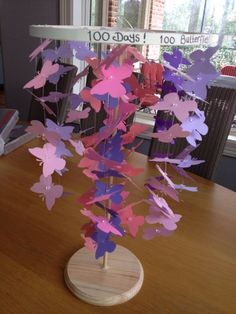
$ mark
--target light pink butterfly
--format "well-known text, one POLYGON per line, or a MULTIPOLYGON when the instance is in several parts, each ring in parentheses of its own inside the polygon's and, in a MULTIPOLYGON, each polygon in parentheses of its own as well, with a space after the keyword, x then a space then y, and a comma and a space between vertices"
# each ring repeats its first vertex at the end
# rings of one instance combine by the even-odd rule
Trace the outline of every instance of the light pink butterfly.
POLYGON ((197 108, 197 103, 193 100, 184 100, 180 99, 178 93, 170 93, 165 96, 164 97, 163 101, 159 101, 156 106, 157 111, 158 110, 162 110, 174 113, 176 117, 179 121, 184 122, 189 116, 189 112, 194 112, 197 108))
POLYGON ((178 193, 175 189, 168 185, 161 184, 159 180, 158 181, 155 177, 151 177, 148 181, 147 184, 152 187, 152 188, 161 192, 168 196, 169 196, 176 201, 179 201, 178 193))
POLYGON ((46 177, 50 175, 55 171, 59 171, 63 169, 64 168, 66 163, 65 160, 56 156, 56 147, 50 143, 45 143, 47 144, 44 144, 43 148, 35 147, 37 148, 31 148, 30 147, 29 152, 36 157, 39 162, 40 160, 40 165, 43 165, 43 173, 44 177, 46 177))
POLYGON ((146 222, 150 224, 154 224, 158 223, 163 225, 165 229, 170 230, 175 230, 177 227, 176 221, 177 223, 181 218, 182 217, 181 215, 172 213, 171 215, 166 215, 165 211, 164 211, 160 208, 152 206, 149 209, 149 214, 150 215, 146 216, 146 222))
POLYGON ((89 114, 89 113, 91 109, 92 108, 88 107, 81 111, 73 110, 71 110, 69 111, 66 119, 66 122, 72 122, 76 120, 84 119, 88 118, 89 114))
POLYGON ((116 66, 111 65, 106 69, 104 65, 102 68, 102 72, 104 77, 103 80, 99 81, 91 90, 91 94, 94 95, 103 95, 108 93, 111 97, 116 98, 124 96, 126 94, 126 90, 124 86, 122 84, 124 79, 132 75, 133 67, 127 64, 124 64, 119 67, 114 67, 116 66))
POLYGON ((97 227, 102 231, 106 233, 108 233, 110 232, 116 235, 122 236, 121 232, 115 228, 115 227, 110 224, 107 218, 101 216, 97 216, 93 215, 93 213, 89 210, 85 209, 80 212, 85 216, 90 218, 93 222, 97 223, 97 227))
POLYGON ((74 147, 76 152, 81 156, 84 154, 85 148, 83 144, 79 139, 79 141, 75 141, 70 139, 69 141, 73 147, 74 147))
POLYGON ((161 131, 156 133, 149 133, 150 136, 154 138, 156 138, 161 142, 168 143, 172 142, 175 138, 184 138, 186 137, 191 133, 187 131, 183 131, 183 130, 179 124, 174 124, 174 125, 169 128, 169 129, 165 131, 161 131))
POLYGON ((29 54, 30 62, 35 59, 37 55, 45 49, 52 41, 51 39, 46 39, 33 51, 30 55, 29 54))
POLYGON ((51 209, 55 203, 55 201, 56 199, 61 197, 63 193, 63 187, 60 185, 54 185, 52 182, 52 177, 50 176, 44 177, 42 174, 40 177, 40 181, 36 183, 31 187, 31 191, 41 194, 41 196, 45 199, 48 210, 52 210, 51 209))
POLYGON ((38 75, 26 84, 23 88, 29 88, 34 87, 32 88, 37 89, 43 87, 46 83, 48 77, 53 74, 59 70, 59 64, 52 64, 52 62, 48 60, 43 64, 43 65, 41 70, 38 75))
POLYGON ((152 195, 152 199, 147 201, 149 204, 153 205, 153 203, 156 207, 157 206, 162 209, 164 208, 167 215, 172 215, 173 212, 172 211, 168 204, 165 200, 164 198, 160 197, 156 194, 150 189, 148 188, 149 191, 152 195))

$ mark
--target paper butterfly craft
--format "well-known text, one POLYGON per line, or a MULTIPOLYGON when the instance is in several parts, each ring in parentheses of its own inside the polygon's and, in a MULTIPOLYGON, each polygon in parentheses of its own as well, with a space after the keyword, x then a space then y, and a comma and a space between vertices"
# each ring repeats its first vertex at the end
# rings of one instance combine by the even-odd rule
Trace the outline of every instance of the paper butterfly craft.
POLYGON ((57 157, 71 157, 73 156, 69 149, 67 149, 63 141, 59 141, 56 145, 56 153, 55 153, 57 157))
POLYGON ((59 65, 57 64, 52 64, 52 62, 48 60, 43 64, 43 65, 41 70, 37 76, 26 84, 25 84, 23 88, 29 88, 34 87, 32 88, 37 89, 43 87, 46 83, 48 77, 53 74, 59 70, 59 65))
POLYGON ((131 65, 126 64, 124 64, 116 68, 112 65, 111 64, 107 70, 104 65, 101 70, 104 78, 100 81, 92 88, 91 93, 93 95, 97 95, 95 94, 102 95, 108 93, 111 97, 116 98, 123 96, 126 94, 126 90, 124 86, 122 84, 124 79, 128 77, 132 74, 133 69, 131 65))
POLYGON ((64 58, 69 58, 73 57, 73 54, 71 49, 69 43, 64 43, 63 45, 58 48, 52 49, 48 49, 43 51, 42 54, 43 59, 48 60, 53 62, 59 59, 64 58))
POLYGON ((36 120, 32 120, 31 123, 31 125, 26 128, 26 131, 33 134, 38 136, 42 136, 42 138, 53 144, 56 144, 60 139, 60 138, 59 134, 53 131, 49 131, 42 123, 42 122, 36 120))
POLYGON ((132 208, 135 204, 136 203, 128 205, 124 208, 120 209, 118 212, 121 219, 121 221, 122 225, 126 225, 128 228, 129 232, 133 238, 134 237, 137 235, 137 234, 140 227, 144 224, 145 220, 143 216, 138 216, 134 215, 132 208))
POLYGON ((184 100, 184 101, 180 99, 178 94, 176 93, 170 93, 165 96, 164 95, 164 100, 159 102, 156 106, 156 109, 161 110, 172 112, 173 112, 176 117, 179 121, 184 122, 189 116, 189 112, 194 112, 197 108, 197 103, 193 100, 184 100))
POLYGON ((49 92, 49 95, 47 96, 40 97, 40 100, 44 102, 48 102, 55 103, 59 102, 60 100, 68 96, 66 95, 68 94, 64 94, 59 92, 49 92))
POLYGON ((112 241, 108 238, 110 238, 110 234, 102 231, 98 229, 97 230, 92 236, 93 241, 94 240, 97 245, 95 256, 96 260, 97 259, 101 257, 107 252, 111 253, 115 250, 116 246, 116 244, 112 241))
POLYGON ((117 203, 119 204, 122 200, 121 193, 123 190, 124 186, 121 184, 112 185, 108 186, 107 184, 100 181, 96 181, 96 191, 95 196, 99 196, 103 195, 110 194, 110 198, 111 202, 117 203))
POLYGON ((60 137, 61 139, 65 140, 69 140, 73 131, 74 127, 70 126, 61 126, 55 123, 49 119, 46 119, 46 125, 48 130, 57 133, 60 137))
POLYGON ((56 85, 59 82, 60 78, 64 76, 65 74, 75 68, 72 66, 67 66, 59 65, 59 70, 55 73, 49 76, 48 79, 49 82, 56 85))
POLYGON ((178 68, 180 64, 189 65, 192 64, 185 58, 184 58, 182 53, 179 49, 175 48, 173 48, 171 53, 164 52, 163 54, 163 58, 172 66, 176 68, 178 68))
POLYGON ((52 178, 50 175, 46 177, 45 178, 42 174, 40 177, 40 181, 36 183, 31 187, 31 191, 32 191, 36 193, 41 194, 43 198, 45 198, 47 208, 49 209, 47 210, 51 210, 54 204, 56 199, 61 197, 63 193, 63 187, 60 185, 54 185, 52 182, 52 178))
POLYGON ((80 141, 75 141, 71 139, 69 141, 73 147, 74 147, 76 152, 81 156, 82 156, 85 150, 83 143, 79 140, 80 141))
POLYGON ((214 66, 210 63, 210 59, 217 50, 220 47, 216 46, 214 47, 210 47, 208 48, 204 51, 200 50, 196 50, 190 54, 190 59, 193 60, 193 65, 187 70, 187 74, 194 78, 200 73, 205 74, 213 74, 217 73, 217 72, 214 66))
POLYGON ((85 60, 87 58, 91 58, 96 57, 96 53, 92 51, 88 48, 84 42, 71 41, 69 44, 71 48, 75 50, 75 54, 74 55, 77 59, 81 60, 85 60))
POLYGON ((194 147, 196 147, 196 140, 200 141, 202 140, 202 136, 200 135, 206 135, 208 131, 208 128, 206 124, 205 123, 205 117, 204 113, 199 115, 199 112, 202 113, 199 111, 196 112, 198 112, 198 116, 196 113, 195 115, 190 117, 185 121, 182 123, 181 128, 185 131, 191 132, 190 133, 186 138, 190 145, 191 145, 194 147))
POLYGON ((174 124, 172 127, 165 131, 161 131, 156 133, 150 133, 150 136, 154 138, 156 138, 161 142, 167 143, 171 143, 175 138, 184 138, 191 134, 187 131, 183 131, 183 130, 179 124, 174 124))
POLYGON ((117 236, 121 237, 128 235, 135 237, 144 226, 143 238, 149 240, 158 236, 169 236, 176 228, 182 216, 173 212, 166 197, 179 202, 181 191, 197 192, 197 187, 185 184, 185 179, 193 180, 184 169, 205 162, 194 158, 190 155, 208 131, 204 113, 197 108, 198 104, 195 100, 189 100, 188 95, 194 98, 205 99, 207 91, 207 86, 218 74, 209 60, 218 47, 211 47, 204 51, 198 50, 190 54, 191 64, 177 48, 163 54, 164 62, 157 65, 163 75, 158 77, 151 71, 149 81, 138 78, 134 73, 134 65, 136 61, 143 62, 142 71, 153 68, 136 48, 128 45, 119 45, 108 51, 103 51, 98 57, 89 47, 87 43, 74 41, 66 42, 54 49, 46 49, 52 40, 47 39, 29 55, 32 61, 40 52, 43 59, 42 68, 33 79, 26 84, 24 88, 42 89, 48 81, 47 87, 51 88, 49 93, 38 91, 32 95, 41 105, 44 111, 55 116, 54 121, 62 121, 56 114, 58 103, 62 101, 69 104, 66 121, 74 125, 58 124, 45 117, 45 125, 38 121, 32 121, 27 131, 43 138, 43 146, 28 149, 42 167, 42 174, 38 182, 30 189, 45 200, 47 207, 50 211, 56 200, 63 195, 63 187, 52 182, 52 175, 61 175, 68 170, 65 162, 77 152, 78 166, 92 182, 92 186, 76 199, 82 208, 81 212, 89 221, 83 225, 81 235, 87 248, 95 253, 95 257, 99 258, 108 252, 113 252, 117 245, 112 241, 117 236), (158 173, 145 181, 144 186, 148 195, 146 200, 139 200, 135 203, 130 203, 129 197, 138 197, 141 187, 136 182, 134 177, 144 172, 144 168, 139 168, 132 164, 133 159, 129 157, 143 141, 137 142, 137 136, 143 132, 163 143, 167 150, 165 154, 155 153, 151 160, 156 163, 154 167, 158 173), (88 85, 75 94, 60 90, 61 78, 67 75, 72 77, 72 86, 83 77, 89 75, 88 85), (147 133, 150 126, 132 123, 135 112, 146 108, 156 115, 154 130, 147 133), (87 63, 81 73, 75 74, 76 67, 62 65, 59 59, 74 57, 87 63), (186 138, 187 147, 177 154, 170 153, 178 138, 186 138), (141 210, 148 206, 148 213, 144 214, 135 212, 133 207, 142 202, 141 210), (76 120, 87 119, 89 124, 85 131, 76 120), (138 192, 133 195, 129 192, 130 182, 138 192), (100 118, 91 126, 89 121, 96 117, 98 113, 100 118), (174 176, 168 172, 171 166, 175 171, 174 176), (91 130, 91 135, 83 135, 87 130, 91 130), (177 175, 182 177, 180 181, 175 180, 177 175), (102 126, 97 130, 98 124, 102 126), (47 102, 51 103, 50 108, 47 102))
POLYGON ((85 210, 81 210, 81 213, 85 216, 89 217, 94 223, 96 223, 97 228, 106 233, 112 233, 116 235, 122 236, 122 233, 111 224, 106 218, 93 215, 91 211, 89 210, 83 209, 85 210))
POLYGON ((38 54, 42 52, 52 41, 51 39, 45 39, 30 55, 29 54, 30 62, 36 58, 38 54))
POLYGON ((156 206, 151 206, 149 209, 149 214, 146 218, 147 223, 151 224, 155 224, 158 223, 164 226, 164 228, 170 231, 172 231, 176 229, 177 227, 176 223, 180 220, 182 216, 177 214, 175 214, 172 212, 167 214, 163 209, 156 206))
POLYGON ((43 165, 43 173, 44 177, 51 175, 54 171, 58 171, 62 170, 65 166, 66 162, 62 158, 58 158, 56 154, 56 147, 49 143, 45 144, 44 144, 43 148, 35 147, 37 148, 29 148, 29 152, 36 157, 37 157, 37 159, 40 163, 40 165, 43 165))
POLYGON ((70 110, 67 115, 66 122, 72 122, 77 120, 84 119, 88 118, 90 110, 92 109, 88 107, 86 108, 85 109, 81 111, 75 110, 70 110))
POLYGON ((101 108, 101 101, 97 99, 97 98, 92 95, 91 94, 91 89, 89 88, 84 88, 80 93, 81 98, 86 102, 90 103, 91 107, 96 111, 94 112, 99 112, 101 108))

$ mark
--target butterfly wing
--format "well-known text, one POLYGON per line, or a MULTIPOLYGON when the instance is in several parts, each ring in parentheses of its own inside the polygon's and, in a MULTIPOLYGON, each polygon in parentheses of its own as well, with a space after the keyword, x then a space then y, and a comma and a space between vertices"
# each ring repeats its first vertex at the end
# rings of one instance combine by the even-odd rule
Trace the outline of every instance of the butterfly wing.
POLYGON ((56 199, 61 197, 63 193, 63 187, 60 185, 52 185, 50 189, 49 189, 45 195, 46 205, 49 211, 54 206, 55 202, 56 199))
POLYGON ((59 64, 52 64, 52 62, 48 60, 43 64, 42 69, 40 73, 41 76, 45 77, 45 79, 59 70, 59 64))

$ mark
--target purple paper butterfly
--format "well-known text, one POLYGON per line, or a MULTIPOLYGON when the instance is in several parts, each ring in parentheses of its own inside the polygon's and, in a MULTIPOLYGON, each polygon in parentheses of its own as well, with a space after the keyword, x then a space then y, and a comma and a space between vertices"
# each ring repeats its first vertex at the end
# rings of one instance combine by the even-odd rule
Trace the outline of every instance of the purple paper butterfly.
POLYGON ((100 181, 96 181, 96 191, 95 195, 96 197, 108 194, 111 194, 110 199, 113 202, 117 204, 119 204, 122 200, 121 192, 122 192, 124 187, 122 184, 110 185, 104 183, 100 181))
POLYGON ((66 67, 62 65, 59 65, 59 70, 55 73, 49 76, 48 79, 49 82, 55 85, 58 83, 60 78, 64 76, 64 74, 65 74, 73 69, 75 67, 70 66, 66 66, 66 67))
POLYGON ((111 253, 112 252, 115 250, 116 246, 116 244, 112 241, 109 239, 110 235, 109 233, 106 233, 97 228, 97 229, 94 234, 93 233, 91 237, 97 244, 96 252, 95 254, 95 258, 97 259, 101 257, 107 252, 111 253))
POLYGON ((58 125, 49 119, 46 119, 46 122, 47 130, 55 132, 60 135, 61 139, 65 140, 69 140, 73 131, 74 127, 70 126, 62 126, 58 125))
POLYGON ((75 41, 71 41, 69 44, 71 48, 75 50, 75 54, 74 55, 77 59, 81 60, 85 60, 87 58, 91 58, 96 57, 96 53, 92 51, 88 48, 84 42, 75 41))
POLYGON ((68 156, 66 157, 71 157, 73 156, 71 152, 69 152, 71 151, 67 149, 64 143, 65 142, 59 141, 56 146, 56 156, 60 158, 61 157, 68 156))
POLYGON ((50 92, 48 96, 44 96, 39 99, 43 101, 43 102, 47 102, 56 103, 62 99, 68 96, 66 95, 68 94, 64 94, 60 92, 50 92))
POLYGON ((52 61, 53 62, 59 59, 64 58, 69 58, 73 57, 73 54, 69 44, 67 43, 65 43, 58 48, 52 49, 48 49, 43 51, 42 54, 43 59, 52 61))
POLYGON ((175 48, 173 48, 171 53, 164 52, 163 54, 163 58, 172 66, 176 68, 178 68, 180 64, 188 65, 192 64, 185 58, 184 58, 182 53, 179 49, 175 48))
POLYGON ((216 46, 214 47, 210 47, 208 48, 204 51, 200 50, 196 50, 190 54, 190 59, 194 61, 193 62, 192 66, 187 70, 187 74, 191 76, 192 78, 196 78, 200 73, 209 75, 210 74, 215 74, 217 73, 215 67, 210 63, 210 59, 217 50, 220 47, 216 46))
POLYGON ((206 135, 208 131, 208 126, 204 123, 205 119, 205 116, 203 111, 202 111, 200 116, 199 112, 201 111, 197 110, 198 114, 194 114, 196 115, 190 117, 185 121, 183 122, 181 126, 184 131, 187 131, 192 133, 188 136, 186 138, 190 145, 196 147, 196 140, 199 140, 199 142, 202 138, 201 134, 202 135, 206 135))

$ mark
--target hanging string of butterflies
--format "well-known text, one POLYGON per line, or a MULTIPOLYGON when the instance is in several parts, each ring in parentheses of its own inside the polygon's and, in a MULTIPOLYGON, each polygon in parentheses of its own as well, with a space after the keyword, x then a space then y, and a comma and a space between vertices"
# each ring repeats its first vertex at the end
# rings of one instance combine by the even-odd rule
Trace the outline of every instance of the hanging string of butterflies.
MULTIPOLYGON (((118 46, 103 54, 100 59, 84 42, 67 42, 54 49, 46 49, 52 41, 47 39, 30 54, 30 62, 40 56, 43 62, 42 67, 35 77, 23 87, 27 89, 33 88, 32 93, 47 114, 55 115, 46 102, 57 105, 59 100, 67 98, 70 105, 65 123, 61 125, 50 119, 45 119, 45 123, 34 120, 26 130, 43 138, 44 143, 42 147, 30 148, 29 152, 33 155, 42 167, 42 174, 37 182, 30 189, 41 196, 45 201, 47 209, 51 210, 56 200, 63 195, 63 186, 53 183, 52 175, 57 174, 61 176, 66 170, 67 159, 73 155, 66 143, 70 144, 81 158, 78 165, 86 176, 92 181, 92 188, 79 197, 82 214, 90 220, 82 227, 82 237, 87 248, 95 252, 95 257, 100 258, 107 252, 112 252, 117 248, 113 238, 127 236, 135 237, 142 227, 143 239, 150 240, 157 236, 168 236, 177 228, 177 222, 181 219, 181 215, 175 214, 163 197, 167 196, 179 202, 179 191, 184 190, 196 192, 198 188, 179 184, 175 184, 166 172, 166 164, 170 164, 181 177, 190 177, 184 169, 205 161, 193 159, 190 154, 198 145, 208 130, 205 120, 204 112, 199 110, 197 99, 206 99, 207 84, 219 75, 210 60, 218 47, 210 47, 204 51, 197 50, 190 54, 189 60, 183 56, 181 51, 176 48, 170 53, 163 53, 163 83, 152 90, 139 82, 134 72, 134 62, 144 63, 148 62, 136 48, 126 45, 118 46), (133 167, 126 159, 127 144, 132 146, 136 137, 141 133, 147 132, 148 126, 134 123, 130 126, 126 124, 127 118, 146 106, 157 112, 169 113, 170 120, 162 120, 157 113, 155 124, 157 128, 149 136, 169 145, 175 145, 176 139, 185 137, 187 146, 178 156, 165 155, 153 157, 150 161, 156 163, 157 174, 144 182, 143 189, 147 189, 149 195, 146 200, 139 200, 135 203, 128 203, 129 191, 125 190, 127 181, 136 186, 134 177, 140 175, 145 169, 133 167), (64 94, 56 89, 59 78, 72 69, 58 63, 61 59, 73 57, 85 61, 87 65, 84 70, 76 75, 75 83, 88 73, 88 68, 92 69, 94 78, 90 87, 85 87, 77 94, 64 94), (73 139, 72 135, 74 127, 66 124, 88 118, 92 109, 98 114, 103 107, 107 115, 99 131, 91 135, 73 139), (34 95, 34 90, 44 87, 47 81, 55 85, 55 90, 41 97, 34 95), (135 214, 135 206, 143 202, 149 207, 147 217, 135 214), (99 216, 94 213, 94 208, 98 208, 101 212, 99 216), (90 103, 84 110, 83 103, 90 103), (82 111, 77 108, 82 104, 82 111), (157 90, 162 91, 157 95, 157 90)), ((137 147, 129 147, 131 154, 137 147)))

